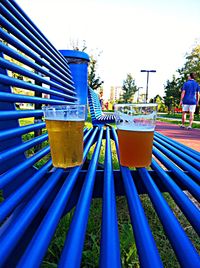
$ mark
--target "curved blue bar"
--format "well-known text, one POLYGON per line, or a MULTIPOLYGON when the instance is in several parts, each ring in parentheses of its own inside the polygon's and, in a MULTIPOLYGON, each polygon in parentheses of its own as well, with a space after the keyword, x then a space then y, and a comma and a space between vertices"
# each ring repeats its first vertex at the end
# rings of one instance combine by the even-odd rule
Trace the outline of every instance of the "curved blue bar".
POLYGON ((1 250, 0 251, 0 266, 2 267, 4 263, 27 229, 30 224, 41 208, 45 201, 48 197, 53 189, 54 189, 60 178, 63 173, 63 169, 56 169, 54 173, 50 176, 46 182, 38 191, 34 196, 26 205, 21 211, 19 215, 17 217, 1 236, 0 245, 1 250))
POLYGON ((153 148, 153 154, 170 170, 175 174, 177 179, 186 186, 188 191, 191 192, 192 196, 193 194, 195 198, 200 201, 200 188, 197 183, 196 183, 185 173, 177 167, 174 163, 170 161, 157 149, 153 148))
POLYGON ((139 168, 138 170, 142 180, 148 192, 150 198, 158 215, 159 219, 160 219, 169 239, 172 246, 181 265, 181 267, 186 268, 190 267, 191 268, 195 268, 200 267, 200 257, 196 250, 187 236, 176 218, 165 200, 152 179, 148 172, 145 168, 139 168))
MULTIPOLYGON (((25 267, 34 268, 40 265, 55 231, 61 217, 63 213, 75 183, 78 177, 80 171, 83 165, 72 168, 69 174, 60 190, 49 209, 33 238, 28 246, 17 267, 25 267), (30 261, 31 258, 31 263, 30 261)), ((84 152, 84 157, 83 162, 84 162, 89 151, 91 145, 97 133, 97 128, 93 133, 91 138, 85 147, 84 152)))
POLYGON ((99 267, 105 268, 116 267, 114 268, 121 267, 120 250, 120 245, 118 229, 117 217, 116 202, 115 197, 114 180, 112 162, 112 157, 110 141, 110 131, 108 126, 106 129, 106 146, 104 166, 105 166, 104 175, 104 180, 103 201, 102 224, 101 244, 100 251, 100 263, 99 267))
POLYGON ((11 110, 7 111, 1 111, 0 114, 0 120, 6 120, 4 121, 11 119, 17 119, 31 117, 37 117, 41 116, 42 118, 43 114, 43 111, 41 110, 26 110, 22 111, 24 110, 18 111, 20 110, 14 111, 10 111, 11 110))
POLYGON ((57 50, 51 44, 47 39, 40 31, 30 19, 21 9, 16 3, 17 2, 11 3, 14 5, 12 6, 10 2, 5 2, 4 5, 9 9, 11 13, 15 15, 15 17, 19 19, 23 25, 26 25, 26 28, 30 30, 33 34, 35 36, 46 46, 44 47, 48 47, 49 50, 65 64, 66 64, 65 60, 61 57, 57 50))
POLYGON ((26 57, 20 54, 14 50, 7 46, 2 43, 2 45, 0 42, 0 51, 1 51, 5 54, 17 60, 25 65, 30 67, 34 69, 35 71, 39 72, 45 76, 50 77, 53 81, 53 79, 65 86, 68 87, 72 86, 71 85, 62 79, 58 76, 46 69, 37 64, 31 60, 30 60, 26 57))
MULTIPOLYGON (((125 167, 120 166, 127 198, 130 214, 135 240, 137 247, 140 263, 141 267, 150 268, 150 267, 155 268, 163 267, 161 259, 152 234, 145 214, 138 194, 132 177, 129 169, 125 167)), ((112 129, 117 151, 118 157, 119 155, 118 139, 117 137, 116 130, 112 129)))
POLYGON ((199 210, 187 196, 176 184, 171 178, 159 165, 153 158, 151 166, 156 172, 159 176, 162 182, 165 186, 173 198, 192 225, 196 231, 200 236, 200 212, 199 210))
MULTIPOLYGON (((30 193, 34 188, 36 184, 40 181, 42 181, 46 180, 45 175, 48 171, 49 169, 52 165, 52 161, 51 160, 45 164, 40 170, 27 181, 23 184, 22 184, 20 188, 19 188, 12 194, 1 203, 0 204, 0 224, 3 223, 3 222, 10 213, 17 207, 24 197, 30 193)), ((20 172, 21 173, 23 170, 20 172)))
MULTIPOLYGON (((55 100, 46 98, 35 97, 16 94, 8 93, 1 93, 0 91, 0 99, 1 101, 10 102, 14 102, 31 103, 45 104, 58 105, 65 105, 70 104, 73 102, 59 100, 55 100)), ((72 97, 73 101, 77 99, 72 97)), ((70 96, 69 98, 71 98, 70 96)))
POLYGON ((1 151, 0 159, 0 163, 2 163, 13 157, 14 157, 19 154, 19 153, 24 152, 30 148, 47 140, 48 138, 48 134, 44 134, 42 135, 37 137, 24 143, 17 146, 14 146, 10 149, 6 150, 2 152, 1 151))
POLYGON ((1 12, 10 22, 11 20, 13 25, 14 24, 17 29, 26 36, 36 45, 50 57, 61 66, 62 66, 62 69, 66 70, 66 72, 70 73, 70 71, 67 65, 68 64, 64 64, 63 59, 61 60, 52 53, 51 49, 49 49, 46 47, 46 43, 45 45, 39 40, 35 37, 35 35, 30 32, 20 21, 11 13, 5 8, 6 7, 1 6, 1 12))
POLYGON ((2 58, 0 58, 0 66, 4 68, 18 73, 33 79, 42 83, 46 84, 64 91, 65 92, 73 94, 77 94, 70 90, 74 90, 74 86, 70 85, 68 87, 70 88, 68 89, 50 80, 48 80, 39 75, 36 74, 28 70, 27 69, 6 60, 2 58))
POLYGON ((96 169, 98 162, 99 155, 101 147, 103 132, 103 128, 101 128, 96 146, 87 172, 84 184, 82 188, 81 192, 71 224, 68 233, 62 253, 58 268, 59 267, 66 267, 75 268, 80 267, 82 252, 84 241, 85 234, 88 220, 90 205, 91 200, 92 196, 94 183, 95 181, 96 169))
MULTIPOLYGON (((184 153, 178 149, 177 149, 173 146, 159 138, 155 136, 154 139, 155 141, 160 142, 158 143, 162 145, 166 148, 170 150, 170 152, 172 152, 177 156, 178 156, 185 161, 195 168, 200 171, 200 161, 198 161, 193 158, 190 157, 192 156, 189 156, 184 153)), ((184 167, 187 168, 187 166, 184 167)))
POLYGON ((20 42, 15 38, 12 36, 11 36, 6 32, 0 28, 0 36, 6 41, 16 48, 22 51, 36 61, 40 66, 44 66, 45 67, 61 78, 68 83, 72 84, 73 85, 72 77, 67 74, 64 74, 59 71, 59 68, 55 67, 51 65, 46 61, 41 58, 31 50, 27 48, 24 44, 20 42))
POLYGON ((153 143, 156 148, 157 148, 172 160, 180 167, 184 170, 187 170, 196 180, 200 182, 200 172, 196 169, 190 165, 185 161, 183 160, 175 154, 167 149, 162 145, 155 141, 153 143))
POLYGON ((10 23, 1 15, 0 14, 0 18, 2 26, 4 27, 11 33, 18 38, 24 43, 36 52, 42 57, 52 64, 52 66, 53 66, 58 69, 61 73, 65 74, 67 77, 71 78, 71 74, 65 70, 56 62, 50 56, 43 52, 43 50, 42 50, 27 37, 24 35, 16 28, 10 23))
POLYGON ((46 124, 43 122, 41 123, 37 123, 21 127, 14 128, 0 131, 0 141, 6 140, 17 136, 20 136, 29 132, 37 130, 44 128, 46 124))
POLYGON ((4 187, 18 176, 24 172, 22 171, 26 171, 27 168, 32 166, 33 165, 43 157, 50 152, 50 147, 48 146, 46 147, 35 154, 31 157, 27 159, 21 163, 15 166, 11 169, 5 173, 0 176, 0 188, 4 188, 4 187))
POLYGON ((178 141, 171 139, 168 137, 163 135, 163 134, 156 132, 155 131, 155 136, 157 136, 165 141, 179 149, 185 153, 191 156, 192 157, 193 157, 197 160, 199 160, 200 154, 200 152, 198 152, 195 150, 183 144, 178 142, 178 141))

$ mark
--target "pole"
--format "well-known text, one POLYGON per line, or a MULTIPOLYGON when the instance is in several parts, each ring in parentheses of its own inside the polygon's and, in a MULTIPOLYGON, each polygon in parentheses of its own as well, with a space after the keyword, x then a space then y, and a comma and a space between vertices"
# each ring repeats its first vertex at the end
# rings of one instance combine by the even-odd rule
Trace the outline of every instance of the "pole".
POLYGON ((146 102, 147 104, 148 96, 148 89, 149 75, 149 71, 147 71, 147 77, 146 90, 146 102))

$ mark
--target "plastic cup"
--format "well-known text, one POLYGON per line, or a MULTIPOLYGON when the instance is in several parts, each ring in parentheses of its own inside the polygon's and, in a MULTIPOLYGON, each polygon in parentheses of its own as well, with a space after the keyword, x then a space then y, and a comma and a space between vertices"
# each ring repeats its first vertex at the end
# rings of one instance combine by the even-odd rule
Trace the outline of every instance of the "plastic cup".
POLYGON ((157 109, 157 104, 148 104, 117 104, 114 106, 115 112, 117 129, 119 145, 120 163, 122 166, 131 167, 146 167, 151 164, 152 156, 152 151, 154 131, 156 123, 157 109))
POLYGON ((47 106, 42 108, 43 110, 46 123, 46 127, 48 132, 52 159, 54 167, 65 168, 77 166, 82 164, 83 156, 83 132, 85 116, 85 105, 58 105, 54 106, 47 106))

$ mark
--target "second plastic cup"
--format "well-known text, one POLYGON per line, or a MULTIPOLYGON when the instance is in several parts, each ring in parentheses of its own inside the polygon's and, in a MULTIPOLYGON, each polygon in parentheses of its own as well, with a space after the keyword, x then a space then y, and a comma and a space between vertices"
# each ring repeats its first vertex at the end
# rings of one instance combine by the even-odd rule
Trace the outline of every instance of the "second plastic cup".
POLYGON ((85 116, 85 105, 63 105, 59 106, 49 106, 43 107, 44 114, 48 133, 53 165, 55 167, 65 168, 77 166, 82 164, 83 154, 83 131, 85 116))
POLYGON ((116 104, 114 108, 115 110, 116 121, 117 129, 119 144, 120 164, 123 166, 132 167, 146 167, 151 164, 152 156, 152 149, 154 132, 156 120, 157 110, 157 104, 116 104))

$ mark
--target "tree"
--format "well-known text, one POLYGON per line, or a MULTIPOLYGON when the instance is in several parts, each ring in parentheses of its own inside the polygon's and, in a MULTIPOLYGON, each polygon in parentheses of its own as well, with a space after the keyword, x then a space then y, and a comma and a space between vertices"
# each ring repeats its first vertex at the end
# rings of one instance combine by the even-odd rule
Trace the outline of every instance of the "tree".
POLYGON ((135 86, 135 81, 130 73, 126 75, 128 76, 127 77, 126 80, 123 81, 123 85, 122 87, 123 93, 121 97, 121 100, 126 103, 131 103, 133 100, 134 95, 138 90, 136 84, 135 86))
POLYGON ((164 102, 166 106, 167 106, 169 111, 173 110, 172 109, 172 107, 178 107, 180 100, 181 88, 180 84, 180 80, 175 78, 175 76, 173 76, 172 81, 167 80, 165 87, 165 91, 164 102))
POLYGON ((90 56, 90 61, 88 71, 88 82, 89 86, 95 90, 99 89, 102 85, 104 83, 101 79, 97 74, 97 60, 93 57, 95 56, 90 56))
MULTIPOLYGON (((195 72, 197 75, 197 82, 200 83, 200 44, 196 44, 193 48, 190 53, 187 53, 185 57, 186 61, 183 67, 177 70, 178 76, 176 79, 174 75, 171 81, 169 79, 166 83, 165 88, 165 94, 164 101, 165 99, 165 104, 168 108, 170 111, 174 105, 174 108, 178 106, 180 100, 180 96, 181 88, 184 82, 187 80, 188 76, 191 72, 195 72)), ((196 112, 198 115, 199 111, 197 108, 196 112)))

